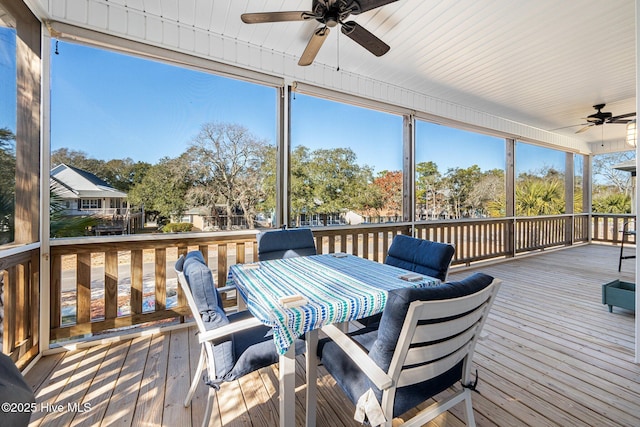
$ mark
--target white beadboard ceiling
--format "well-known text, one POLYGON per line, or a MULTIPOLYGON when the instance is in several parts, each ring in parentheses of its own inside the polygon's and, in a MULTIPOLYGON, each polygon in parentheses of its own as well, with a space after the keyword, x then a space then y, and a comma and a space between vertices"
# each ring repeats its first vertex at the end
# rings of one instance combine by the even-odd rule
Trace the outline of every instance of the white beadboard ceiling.
MULTIPOLYGON (((598 126, 580 134, 575 134, 586 117, 594 112, 592 105, 605 102, 605 110, 617 115, 635 111, 635 2, 631 0, 571 0, 402 0, 352 18, 391 46, 390 52, 378 59, 334 29, 316 58, 316 64, 324 64, 330 70, 339 67, 344 72, 395 85, 423 95, 545 130, 553 131, 587 143, 618 142, 624 139, 625 126, 620 124, 598 126)), ((316 25, 316 21, 249 25, 241 23, 240 14, 247 12, 310 10, 312 0, 34 0, 40 10, 59 20, 66 16, 75 26, 93 8, 117 7, 122 11, 145 15, 258 48, 295 57, 296 63, 316 25), (75 5, 89 2, 89 6, 74 11, 75 5)), ((110 14, 108 19, 117 19, 123 14, 110 14)))

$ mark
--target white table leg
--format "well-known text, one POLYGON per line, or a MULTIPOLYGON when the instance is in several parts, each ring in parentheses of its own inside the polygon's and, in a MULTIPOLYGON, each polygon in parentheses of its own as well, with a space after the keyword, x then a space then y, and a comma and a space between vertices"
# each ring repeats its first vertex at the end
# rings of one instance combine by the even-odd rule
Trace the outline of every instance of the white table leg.
POLYGON ((318 329, 306 333, 306 421, 306 427, 314 427, 316 424, 317 388, 317 359, 318 329))
POLYGON ((287 352, 279 357, 279 405, 280 427, 286 427, 295 426, 295 345, 291 345, 287 352))

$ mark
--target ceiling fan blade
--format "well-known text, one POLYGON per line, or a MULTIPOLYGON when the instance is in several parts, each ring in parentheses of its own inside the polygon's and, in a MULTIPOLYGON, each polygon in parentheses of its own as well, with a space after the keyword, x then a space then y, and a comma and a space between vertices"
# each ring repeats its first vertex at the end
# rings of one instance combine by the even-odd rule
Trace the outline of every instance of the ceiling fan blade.
POLYGON ((633 117, 637 116, 635 112, 631 113, 629 113, 612 117, 608 120, 608 123, 628 123, 632 120, 627 118, 633 117))
POLYGON ((314 33, 308 43, 297 65, 303 66, 307 66, 312 64, 317 54, 322 46, 328 35, 330 31, 328 27, 321 27, 314 31, 314 33))
POLYGON ((357 14, 361 13, 378 8, 397 1, 398 0, 354 0, 348 5, 354 9, 352 14, 357 14))
POLYGON ((246 13, 241 15, 242 22, 249 24, 295 21, 301 21, 314 18, 314 16, 311 12, 301 11, 290 11, 288 12, 274 12, 252 13, 246 13))
POLYGON ((586 131, 591 127, 594 126, 591 124, 589 125, 587 125, 575 132, 577 134, 582 133, 586 131))
POLYGON ((360 25, 353 21, 343 23, 341 30, 343 34, 344 34, 376 56, 382 56, 390 50, 389 46, 373 34, 360 25))

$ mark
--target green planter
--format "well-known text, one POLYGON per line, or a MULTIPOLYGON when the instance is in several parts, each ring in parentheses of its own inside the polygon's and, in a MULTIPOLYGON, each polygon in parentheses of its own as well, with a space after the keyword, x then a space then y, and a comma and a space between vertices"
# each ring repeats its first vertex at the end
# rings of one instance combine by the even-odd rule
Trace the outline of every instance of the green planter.
POLYGON ((602 285, 602 303, 609 305, 609 312, 612 312, 613 305, 614 306, 635 311, 635 283, 623 282, 619 280, 615 280, 615 281, 602 285))

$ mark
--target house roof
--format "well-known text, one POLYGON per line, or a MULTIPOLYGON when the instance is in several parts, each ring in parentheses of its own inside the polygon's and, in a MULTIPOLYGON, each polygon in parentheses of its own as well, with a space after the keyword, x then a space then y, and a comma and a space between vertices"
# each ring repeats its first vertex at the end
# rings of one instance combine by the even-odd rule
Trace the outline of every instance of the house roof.
POLYGON ((50 173, 50 177, 53 182, 52 187, 57 194, 64 198, 126 198, 127 194, 117 190, 111 186, 106 182, 90 172, 64 164, 60 164, 52 169, 50 173))
MULTIPOLYGON (((311 66, 301 67, 296 64, 312 33, 319 25, 315 20, 248 25, 240 21, 242 13, 310 9, 313 0, 216 0, 212 1, 186 0, 167 2, 136 0, 91 0, 61 3, 44 0, 28 0, 41 18, 46 19, 55 37, 94 41, 132 51, 139 48, 120 41, 127 40, 215 61, 221 69, 234 75, 243 75, 233 69, 223 68, 229 65, 279 78, 302 90, 308 85, 379 101, 409 109, 436 121, 459 123, 585 153, 624 150, 624 124, 594 126, 584 133, 575 133, 594 111, 593 104, 606 103, 605 111, 618 115, 636 111, 636 92, 635 1, 629 0, 598 1, 516 0, 442 0, 435 2, 419 0, 401 0, 367 12, 349 17, 391 46, 391 50, 382 57, 375 57, 334 28, 311 66)), ((149 49, 151 55, 166 55, 149 49)))

